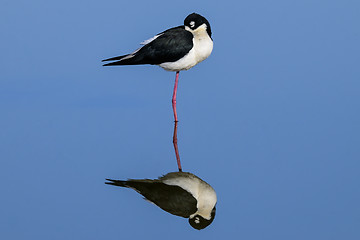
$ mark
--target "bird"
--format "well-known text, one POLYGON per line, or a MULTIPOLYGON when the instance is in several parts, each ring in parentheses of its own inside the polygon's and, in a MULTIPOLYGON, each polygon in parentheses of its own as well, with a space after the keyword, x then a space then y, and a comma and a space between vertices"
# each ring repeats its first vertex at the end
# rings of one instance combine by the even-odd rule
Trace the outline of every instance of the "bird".
POLYGON ((204 229, 212 223, 215 217, 217 198, 215 190, 207 183, 192 173, 186 172, 171 172, 156 179, 129 179, 125 181, 121 180, 106 179, 105 185, 106 184, 128 188, 132 189, 143 195, 146 200, 156 205, 165 211, 177 216, 188 218, 189 224, 194 228, 198 230, 204 229))
POLYGON ((175 122, 178 121, 176 109, 176 97, 178 84, 179 72, 183 70, 188 70, 209 57, 213 49, 212 31, 211 30, 210 24, 206 18, 196 13, 190 13, 185 19, 183 25, 166 30, 145 41, 141 42, 142 47, 129 54, 110 58, 102 60, 104 62, 110 62, 103 65, 104 66, 129 65, 141 65, 146 64, 157 65, 168 71, 176 71, 174 90, 172 100, 172 104, 175 122))

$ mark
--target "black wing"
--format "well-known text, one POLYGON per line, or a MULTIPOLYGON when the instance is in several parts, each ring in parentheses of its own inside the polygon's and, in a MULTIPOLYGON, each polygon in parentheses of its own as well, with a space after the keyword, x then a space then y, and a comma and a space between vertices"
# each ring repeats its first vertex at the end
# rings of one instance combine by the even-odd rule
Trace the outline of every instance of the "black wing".
POLYGON ((111 58, 102 61, 116 61, 111 63, 106 64, 103 66, 120 65, 130 65, 149 64, 153 64, 157 65, 166 62, 173 62, 178 60, 185 56, 193 47, 193 41, 192 43, 193 35, 189 31, 185 30, 184 26, 180 26, 178 27, 172 28, 160 33, 158 37, 134 52, 130 54, 111 58))
POLYGON ((172 186, 159 182, 151 182, 131 180, 127 181, 123 181, 107 179, 112 182, 106 184, 109 184, 123 187, 127 187, 135 189, 137 191, 147 199, 158 206, 162 209, 174 215, 175 215, 187 218, 192 214, 197 211, 197 202, 195 198, 188 192, 180 187, 176 186, 172 186))

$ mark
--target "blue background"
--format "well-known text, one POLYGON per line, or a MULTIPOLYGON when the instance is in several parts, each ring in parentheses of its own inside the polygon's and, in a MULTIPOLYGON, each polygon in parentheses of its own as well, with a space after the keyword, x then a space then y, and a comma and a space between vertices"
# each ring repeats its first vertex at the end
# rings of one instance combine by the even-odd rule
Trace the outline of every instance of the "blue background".
POLYGON ((170 239, 284 239, 360 239, 360 95, 360 1, 306 0, 183 1, 179 2, 159 1, 39 1, 2 0, 0 10, 1 43, 0 48, 0 239, 143 239, 147 238, 170 239), (193 230, 185 219, 171 215, 148 203, 131 190, 104 185, 104 178, 154 178, 177 169, 172 142, 173 120, 171 101, 175 73, 167 72, 156 66, 101 67, 101 59, 131 52, 139 47, 139 43, 168 28, 183 24, 183 18, 195 11, 209 19, 213 31, 214 49, 210 57, 189 71, 181 72, 178 92, 179 146, 183 169, 194 173, 212 185, 218 193, 217 215, 212 225, 201 231, 193 230))

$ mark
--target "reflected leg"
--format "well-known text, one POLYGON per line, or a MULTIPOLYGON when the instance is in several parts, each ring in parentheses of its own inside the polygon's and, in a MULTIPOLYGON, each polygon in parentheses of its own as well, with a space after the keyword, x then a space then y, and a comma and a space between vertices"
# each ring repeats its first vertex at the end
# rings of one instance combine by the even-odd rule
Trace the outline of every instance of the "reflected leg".
POLYGON ((179 171, 182 172, 182 169, 180 159, 178 148, 177 141, 177 123, 179 122, 175 121, 174 127, 173 142, 174 147, 177 161, 179 171))

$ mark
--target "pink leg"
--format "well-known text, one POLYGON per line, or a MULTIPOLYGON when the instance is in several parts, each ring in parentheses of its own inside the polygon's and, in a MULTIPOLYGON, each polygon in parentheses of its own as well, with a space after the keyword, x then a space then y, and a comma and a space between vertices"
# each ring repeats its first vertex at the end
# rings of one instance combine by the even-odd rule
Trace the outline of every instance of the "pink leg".
POLYGON ((178 148, 177 141, 177 123, 179 122, 175 121, 174 127, 173 142, 174 147, 177 161, 178 168, 181 173, 182 171, 182 169, 180 159, 178 148))
POLYGON ((178 82, 179 75, 179 71, 177 71, 176 74, 174 89, 173 93, 172 104, 174 115, 175 122, 178 122, 177 114, 176 109, 176 97, 178 82))

